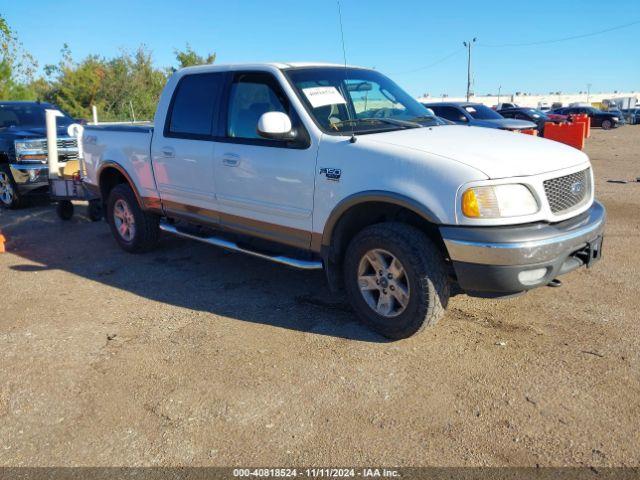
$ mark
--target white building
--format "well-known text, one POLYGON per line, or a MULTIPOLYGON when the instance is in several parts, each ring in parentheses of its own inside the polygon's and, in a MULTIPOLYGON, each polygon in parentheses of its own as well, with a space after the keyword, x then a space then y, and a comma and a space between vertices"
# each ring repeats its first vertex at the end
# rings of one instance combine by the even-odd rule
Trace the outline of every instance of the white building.
MULTIPOLYGON (((517 104, 519 106, 537 108, 542 105, 546 105, 551 106, 555 103, 560 103, 564 106, 568 106, 572 103, 588 103, 595 104, 599 103, 608 104, 612 100, 622 108, 631 108, 640 102, 640 92, 624 92, 586 93, 564 93, 558 92, 553 94, 539 95, 531 95, 518 92, 515 94, 508 94, 480 96, 471 96, 470 102, 481 103, 490 107, 494 106, 501 102, 509 102, 517 104), (625 105, 628 101, 632 105, 625 105)), ((466 101, 466 97, 432 96, 429 95, 418 98, 418 100, 425 103, 442 102, 462 102, 466 101)))

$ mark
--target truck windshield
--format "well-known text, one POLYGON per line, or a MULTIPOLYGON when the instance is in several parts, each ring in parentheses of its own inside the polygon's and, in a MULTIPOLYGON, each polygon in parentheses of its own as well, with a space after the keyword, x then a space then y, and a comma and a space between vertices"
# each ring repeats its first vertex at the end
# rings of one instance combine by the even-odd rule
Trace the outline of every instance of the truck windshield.
POLYGON ((360 134, 429 126, 444 125, 442 121, 388 78, 378 72, 366 69, 334 67, 291 68, 285 72, 311 116, 324 132, 336 134, 360 134))
POLYGON ((474 119, 481 120, 496 120, 504 118, 500 114, 482 104, 466 105, 464 108, 474 119))
MULTIPOLYGON (((13 104, 4 104, 0 103, 0 128, 8 128, 12 127, 31 128, 36 127, 41 128, 45 128, 45 113, 46 109, 55 109, 54 106, 35 103, 13 104)), ((74 119, 66 115, 57 119, 57 126, 67 126, 73 123, 74 119)))
POLYGON ((546 113, 540 110, 536 109, 527 109, 526 111, 528 112, 531 117, 535 119, 539 119, 548 120, 546 113))

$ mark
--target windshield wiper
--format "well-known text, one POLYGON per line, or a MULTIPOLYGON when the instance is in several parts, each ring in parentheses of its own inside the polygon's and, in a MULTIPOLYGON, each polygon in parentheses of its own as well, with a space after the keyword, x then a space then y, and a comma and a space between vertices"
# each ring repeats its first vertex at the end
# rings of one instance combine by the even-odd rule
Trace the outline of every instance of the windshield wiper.
POLYGON ((415 122, 396 119, 388 118, 382 118, 369 117, 365 118, 360 118, 345 120, 331 124, 334 128, 342 125, 349 124, 355 124, 361 122, 376 122, 389 124, 406 128, 421 128, 424 126, 415 122))
POLYGON ((394 125, 401 126, 409 128, 421 128, 424 126, 416 122, 397 119, 391 118, 378 118, 373 117, 369 118, 362 119, 364 120, 374 120, 394 125))
POLYGON ((433 126, 438 126, 442 125, 440 118, 439 120, 436 116, 428 115, 423 115, 412 118, 412 121, 425 121, 427 120, 433 123, 432 127, 433 126))

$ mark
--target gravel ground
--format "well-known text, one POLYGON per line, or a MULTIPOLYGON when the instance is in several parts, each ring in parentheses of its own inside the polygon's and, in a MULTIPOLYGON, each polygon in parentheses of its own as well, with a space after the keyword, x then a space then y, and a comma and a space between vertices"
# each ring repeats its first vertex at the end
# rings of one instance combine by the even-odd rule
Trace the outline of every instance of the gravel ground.
POLYGON ((586 144, 597 174, 597 193, 609 211, 604 258, 595 268, 566 275, 563 288, 542 288, 515 299, 499 301, 473 299, 460 294, 451 300, 448 315, 436 326, 408 340, 389 343, 357 324, 347 304, 329 294, 322 273, 300 272, 188 241, 166 237, 156 252, 135 256, 119 251, 105 223, 92 223, 79 215, 70 223, 59 222, 52 207, 42 205, 14 212, 0 211, 0 229, 8 239, 8 252, 0 256, 0 466, 262 465, 531 466, 640 466, 640 354, 638 241, 640 236, 640 183, 608 183, 612 180, 640 178, 640 125, 611 131, 596 130, 586 144))

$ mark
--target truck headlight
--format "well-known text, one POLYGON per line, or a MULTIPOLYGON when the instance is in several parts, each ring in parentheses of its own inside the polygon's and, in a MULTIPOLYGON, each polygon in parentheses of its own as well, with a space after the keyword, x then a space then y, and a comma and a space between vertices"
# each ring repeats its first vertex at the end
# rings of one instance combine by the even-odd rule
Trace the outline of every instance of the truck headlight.
POLYGON ((490 218, 511 217, 529 215, 536 213, 539 209, 539 205, 531 191, 525 185, 519 184, 507 184, 505 185, 483 186, 472 187, 466 190, 462 196, 462 211, 465 216, 472 218, 490 218))
POLYGON ((31 140, 17 140, 14 142, 16 157, 16 161, 43 161, 47 160, 47 149, 46 140, 42 139, 35 139, 31 140))

